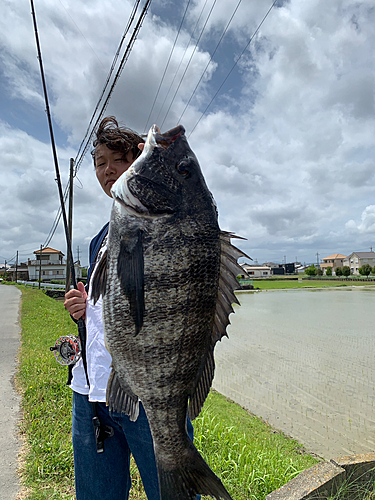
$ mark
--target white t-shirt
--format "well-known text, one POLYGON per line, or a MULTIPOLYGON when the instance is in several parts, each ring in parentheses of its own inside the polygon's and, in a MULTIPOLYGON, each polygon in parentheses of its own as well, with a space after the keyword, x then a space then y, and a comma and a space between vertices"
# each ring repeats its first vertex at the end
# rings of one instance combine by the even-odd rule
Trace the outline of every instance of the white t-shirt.
POLYGON ((89 401, 94 402, 106 402, 106 392, 108 379, 110 374, 111 356, 105 347, 102 314, 102 295, 95 304, 91 298, 91 283, 101 257, 107 247, 107 236, 106 236, 98 253, 91 276, 88 293, 88 298, 86 304, 86 347, 87 365, 90 388, 87 384, 82 358, 74 366, 72 372, 73 378, 70 386, 75 392, 89 396, 89 401))

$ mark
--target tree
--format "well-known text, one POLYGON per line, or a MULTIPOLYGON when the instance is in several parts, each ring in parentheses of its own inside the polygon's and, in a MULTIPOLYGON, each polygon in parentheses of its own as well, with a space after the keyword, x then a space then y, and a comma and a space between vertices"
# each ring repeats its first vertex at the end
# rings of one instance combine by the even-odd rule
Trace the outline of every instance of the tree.
POLYGON ((326 275, 328 276, 332 276, 332 267, 328 266, 326 270, 326 275))
POLYGON ((305 270, 306 274, 309 276, 315 276, 316 274, 317 269, 316 269, 314 264, 313 264, 305 270))
POLYGON ((351 272, 351 271, 349 266, 343 266, 342 270, 342 274, 346 277, 350 276, 351 272))
POLYGON ((367 277, 370 274, 371 270, 371 266, 367 263, 361 267, 359 268, 359 272, 362 276, 363 275, 367 277))
POLYGON ((337 267, 335 271, 336 276, 342 276, 343 272, 341 267, 337 267))
POLYGON ((316 268, 316 275, 318 276, 322 276, 323 274, 323 270, 320 268, 316 268))

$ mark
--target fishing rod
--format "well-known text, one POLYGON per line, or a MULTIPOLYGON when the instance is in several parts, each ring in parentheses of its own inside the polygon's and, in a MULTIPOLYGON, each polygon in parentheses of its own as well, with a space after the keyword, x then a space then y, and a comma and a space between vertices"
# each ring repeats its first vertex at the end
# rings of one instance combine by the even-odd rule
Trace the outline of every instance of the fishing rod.
MULTIPOLYGON (((51 116, 45 79, 40 45, 35 12, 33 0, 30 0, 31 6, 31 11, 33 20, 37 50, 45 102, 53 155, 57 185, 58 189, 67 245, 67 251, 71 275, 71 280, 75 289, 77 289, 77 283, 74 264, 71 241, 65 208, 65 204, 59 168, 51 116)), ((57 360, 60 364, 67 365, 72 365, 82 356, 85 371, 87 379, 87 368, 85 352, 86 330, 84 319, 80 318, 77 323, 78 331, 78 337, 68 336, 61 337, 56 341, 55 346, 50 348, 54 353, 57 360)), ((68 383, 70 382, 71 376, 71 371, 70 369, 68 383)))

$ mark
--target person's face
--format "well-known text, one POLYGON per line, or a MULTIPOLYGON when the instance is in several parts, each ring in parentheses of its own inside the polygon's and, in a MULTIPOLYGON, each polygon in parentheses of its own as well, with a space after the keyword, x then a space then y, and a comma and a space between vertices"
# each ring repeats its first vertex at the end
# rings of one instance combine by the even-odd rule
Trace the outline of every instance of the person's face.
POLYGON ((111 197, 110 189, 115 182, 131 165, 134 161, 134 160, 131 150, 127 155, 125 161, 122 157, 122 153, 118 151, 114 151, 108 148, 105 144, 97 146, 95 153, 95 169, 97 178, 102 188, 107 195, 111 197))

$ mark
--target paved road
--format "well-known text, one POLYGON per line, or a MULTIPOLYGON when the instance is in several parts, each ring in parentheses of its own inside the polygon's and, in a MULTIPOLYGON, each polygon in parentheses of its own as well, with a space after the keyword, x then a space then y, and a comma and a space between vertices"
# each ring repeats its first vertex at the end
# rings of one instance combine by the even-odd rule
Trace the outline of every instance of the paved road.
POLYGON ((14 500, 19 490, 19 482, 16 470, 18 465, 17 458, 20 447, 20 442, 17 436, 17 423, 20 416, 19 408, 20 398, 14 388, 13 380, 16 370, 16 357, 20 342, 19 312, 21 292, 13 286, 0 285, 0 342, 1 346, 0 353, 0 496, 1 500, 14 500))

